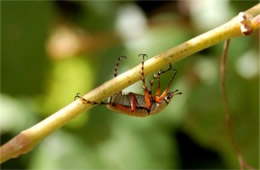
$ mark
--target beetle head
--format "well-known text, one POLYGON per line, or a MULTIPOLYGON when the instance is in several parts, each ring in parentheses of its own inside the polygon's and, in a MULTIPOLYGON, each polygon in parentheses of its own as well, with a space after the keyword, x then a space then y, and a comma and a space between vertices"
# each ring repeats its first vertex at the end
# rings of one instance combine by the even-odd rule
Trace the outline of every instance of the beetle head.
POLYGON ((182 92, 178 92, 178 89, 173 92, 171 92, 167 93, 167 94, 164 99, 167 103, 169 103, 173 97, 174 95, 178 95, 182 94, 182 92))

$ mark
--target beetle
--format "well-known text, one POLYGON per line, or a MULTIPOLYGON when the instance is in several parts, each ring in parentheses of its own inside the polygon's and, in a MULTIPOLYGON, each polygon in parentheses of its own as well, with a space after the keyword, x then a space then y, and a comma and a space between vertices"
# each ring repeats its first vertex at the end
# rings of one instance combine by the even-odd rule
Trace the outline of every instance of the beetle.
MULTIPOLYGON (((164 109, 170 102, 173 96, 182 94, 182 92, 179 92, 178 89, 172 92, 168 92, 169 88, 172 83, 175 76, 178 70, 172 68, 171 63, 166 71, 161 69, 157 74, 154 74, 152 79, 150 82, 150 89, 148 89, 145 82, 144 71, 144 58, 148 56, 145 54, 138 54, 142 57, 141 72, 141 77, 144 91, 144 95, 130 92, 131 93, 124 94, 120 91, 109 98, 107 102, 99 102, 91 101, 87 100, 79 95, 79 93, 76 94, 75 99, 80 98, 83 103, 96 105, 97 104, 106 105, 108 109, 113 111, 131 116, 144 117, 158 113, 164 109), (169 71, 173 71, 173 75, 170 80, 165 90, 161 94, 160 83, 160 76, 169 71), (155 96, 152 95, 152 88, 155 80, 157 80, 158 85, 155 96)), ((125 56, 120 56, 117 61, 115 66, 114 73, 114 77, 117 77, 117 72, 121 59, 126 58, 125 56)))

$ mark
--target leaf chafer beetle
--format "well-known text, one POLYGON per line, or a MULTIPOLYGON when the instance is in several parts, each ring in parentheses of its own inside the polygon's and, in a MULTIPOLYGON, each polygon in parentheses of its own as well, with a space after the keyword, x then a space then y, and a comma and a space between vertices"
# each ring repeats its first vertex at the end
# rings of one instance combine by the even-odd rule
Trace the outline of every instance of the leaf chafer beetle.
MULTIPOLYGON (((171 63, 166 71, 161 69, 158 73, 154 74, 152 79, 150 82, 150 89, 148 89, 145 83, 144 70, 144 58, 148 56, 145 54, 140 54, 139 57, 142 57, 141 71, 141 75, 144 91, 144 95, 130 92, 131 93, 124 94, 120 91, 109 98, 107 102, 99 102, 91 101, 87 100, 79 95, 79 92, 74 98, 80 98, 83 103, 96 105, 97 104, 106 105, 108 109, 120 113, 132 116, 141 117, 152 115, 158 113, 164 109, 168 105, 172 99, 174 95, 179 95, 183 92, 179 92, 178 89, 172 92, 168 92, 169 88, 172 83, 175 76, 178 70, 172 68, 171 63), (160 75, 172 70, 173 74, 165 90, 161 94, 160 83, 160 75), (156 93, 153 97, 152 92, 152 88, 155 80, 157 80, 158 85, 156 93)), ((121 59, 126 58, 125 56, 120 56, 117 61, 114 71, 114 77, 117 77, 117 72, 121 59)))

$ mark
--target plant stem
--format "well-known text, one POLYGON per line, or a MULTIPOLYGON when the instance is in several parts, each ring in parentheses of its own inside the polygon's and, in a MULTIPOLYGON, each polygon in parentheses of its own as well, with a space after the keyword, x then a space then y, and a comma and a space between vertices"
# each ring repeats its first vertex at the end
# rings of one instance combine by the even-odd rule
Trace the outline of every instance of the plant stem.
MULTIPOLYGON (((28 152, 34 148, 40 141, 65 124, 69 121, 85 111, 89 110, 94 105, 84 104, 80 100, 76 100, 47 118, 32 127, 25 130, 5 144, 0 149, 0 163, 4 162, 12 158, 18 157, 20 155, 28 152)), ((146 76, 166 66, 170 63, 174 63, 199 51, 225 40, 236 37, 245 35, 241 31, 240 27, 241 25, 238 17, 234 17, 234 18, 222 25, 212 30, 198 36, 181 44, 180 45, 153 57, 144 63, 144 71, 146 76)), ((137 66, 114 78, 108 81, 86 94, 84 98, 91 101, 101 101, 106 99, 110 96, 119 91, 136 82, 141 79, 141 65, 137 65, 137 66)), ((259 28, 259 23, 260 3, 245 12, 255 17, 258 17, 252 25, 252 32, 259 28)))

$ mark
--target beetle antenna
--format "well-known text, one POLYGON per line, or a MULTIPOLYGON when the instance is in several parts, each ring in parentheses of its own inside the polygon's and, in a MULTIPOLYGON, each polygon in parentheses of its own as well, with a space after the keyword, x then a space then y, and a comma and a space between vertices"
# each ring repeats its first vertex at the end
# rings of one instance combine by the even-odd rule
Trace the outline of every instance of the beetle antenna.
POLYGON ((181 95, 182 93, 181 91, 180 93, 178 89, 177 88, 174 92, 173 90, 174 95, 181 95))

